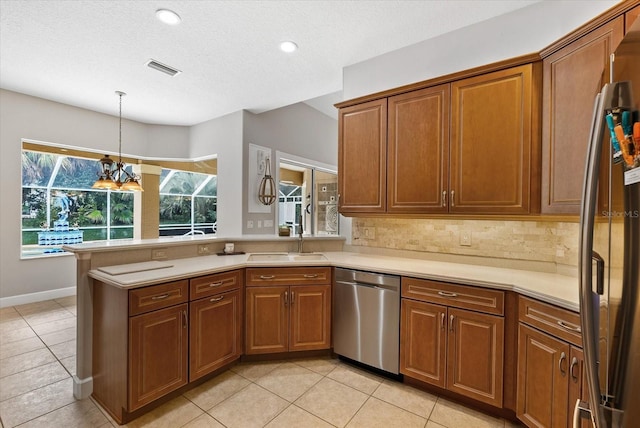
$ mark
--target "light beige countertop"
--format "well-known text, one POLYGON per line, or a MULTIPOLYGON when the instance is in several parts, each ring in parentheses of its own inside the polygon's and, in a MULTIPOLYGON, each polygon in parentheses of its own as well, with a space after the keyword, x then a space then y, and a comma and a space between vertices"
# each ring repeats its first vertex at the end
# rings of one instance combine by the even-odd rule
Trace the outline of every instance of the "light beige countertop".
POLYGON ((578 311, 578 281, 576 277, 553 273, 469 264, 350 252, 322 252, 328 260, 316 261, 248 261, 249 254, 220 256, 211 255, 159 261, 157 265, 141 263, 133 265, 129 268, 123 266, 94 269, 88 272, 91 278, 122 288, 132 288, 205 275, 239 268, 252 267, 333 266, 428 279, 467 285, 514 291, 571 310, 578 311), (119 274, 111 275, 99 269, 111 270, 119 274))

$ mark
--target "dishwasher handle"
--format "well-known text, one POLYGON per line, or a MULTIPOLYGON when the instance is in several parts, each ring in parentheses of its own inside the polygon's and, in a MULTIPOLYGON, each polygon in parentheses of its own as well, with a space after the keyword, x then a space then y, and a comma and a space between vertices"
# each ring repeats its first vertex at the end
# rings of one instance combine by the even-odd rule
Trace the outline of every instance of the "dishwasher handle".
POLYGON ((377 289, 381 289, 390 291, 395 292, 399 292, 399 287, 395 286, 378 284, 371 284, 362 282, 344 281, 336 281, 336 284, 342 284, 352 286, 358 286, 377 289))

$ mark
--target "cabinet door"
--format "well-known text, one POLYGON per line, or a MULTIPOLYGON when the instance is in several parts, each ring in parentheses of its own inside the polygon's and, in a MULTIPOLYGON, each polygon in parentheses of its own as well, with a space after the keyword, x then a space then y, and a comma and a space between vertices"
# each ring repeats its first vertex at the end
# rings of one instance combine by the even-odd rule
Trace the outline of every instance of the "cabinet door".
POLYGON ((188 307, 187 303, 129 318, 129 407, 127 411, 131 412, 187 384, 187 359, 188 345, 187 314, 188 307))
POLYGON ((522 214, 529 213, 531 206, 531 193, 535 194, 535 183, 539 173, 537 163, 539 159, 538 114, 539 99, 534 79, 539 74, 534 72, 534 63, 452 82, 451 87, 451 190, 449 205, 449 212, 469 213, 522 214))
POLYGON ((407 376, 444 388, 446 379, 445 371, 446 363, 446 307, 407 299, 402 299, 401 308, 400 366, 400 372, 407 376))
POLYGON ((382 99, 340 109, 339 114, 338 180, 339 196, 339 208, 341 212, 384 212, 386 208, 387 131, 387 99, 382 99))
POLYGON ((447 381, 447 389, 498 407, 502 407, 503 389, 504 340, 504 319, 501 317, 452 308, 448 308, 447 381))
POLYGON ((518 342, 517 417, 528 426, 543 427, 566 427, 568 419, 568 378, 570 346, 562 341, 525 325, 520 324, 518 342))
POLYGON ((388 127, 387 212, 447 212, 447 205, 449 149, 449 114, 450 86, 447 84, 390 97, 388 101, 388 127))
POLYGON ((583 180, 583 172, 595 97, 605 83, 609 81, 609 56, 621 41, 623 34, 623 16, 598 28, 554 53, 543 60, 542 155, 542 195, 541 212, 546 213, 558 213, 579 214, 583 180))
POLYGON ((239 358, 241 354, 241 335, 242 327, 240 290, 236 290, 195 301, 190 303, 190 355, 189 380, 193 381, 239 358))
POLYGON ((288 302, 290 310, 290 338, 289 351, 324 349, 329 349, 331 345, 331 285, 321 286, 290 286, 288 302))
POLYGON ((539 173, 537 162, 539 150, 538 135, 537 90, 534 86, 534 64, 528 64, 457 81, 451 84, 452 98, 451 129, 450 192, 449 211, 459 213, 525 214, 529 212, 531 192, 536 186, 531 174, 539 173))
POLYGON ((245 350, 246 354, 256 354, 282 352, 288 352, 288 335, 289 329, 288 308, 285 304, 285 300, 288 296, 289 287, 283 286, 276 287, 246 287, 246 317, 245 350))

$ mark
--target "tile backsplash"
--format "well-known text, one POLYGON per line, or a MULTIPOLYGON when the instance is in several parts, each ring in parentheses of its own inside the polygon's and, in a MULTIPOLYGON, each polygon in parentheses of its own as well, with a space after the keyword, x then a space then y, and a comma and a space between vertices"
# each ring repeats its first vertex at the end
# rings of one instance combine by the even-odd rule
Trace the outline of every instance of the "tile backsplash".
POLYGON ((352 246, 371 247, 437 253, 545 262, 576 266, 578 258, 578 222, 566 222, 441 219, 359 218, 352 218, 352 246), (462 245, 466 237, 470 241, 470 245, 462 245))

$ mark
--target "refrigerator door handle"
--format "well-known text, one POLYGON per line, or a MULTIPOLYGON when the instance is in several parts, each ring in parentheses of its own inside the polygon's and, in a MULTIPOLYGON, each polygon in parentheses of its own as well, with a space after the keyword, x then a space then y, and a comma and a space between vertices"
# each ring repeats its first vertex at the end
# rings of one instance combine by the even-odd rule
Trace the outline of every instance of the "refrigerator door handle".
POLYGON ((593 421, 591 417, 591 411, 589 407, 589 403, 581 400, 577 399, 574 407, 573 418, 573 428, 580 428, 582 419, 586 419, 591 420, 593 426, 593 421))
POLYGON ((598 338, 593 295, 592 272, 593 242, 593 230, 595 221, 596 203, 600 165, 600 155, 602 147, 602 137, 604 128, 605 102, 609 97, 610 85, 606 84, 603 88, 601 93, 596 96, 590 132, 590 139, 586 158, 584 183, 582 195, 582 203, 580 215, 579 258, 579 294, 580 316, 585 364, 584 369, 588 382, 588 395, 593 408, 591 416, 596 427, 606 427, 603 410, 600 405, 601 397, 597 368, 598 354, 598 338))

